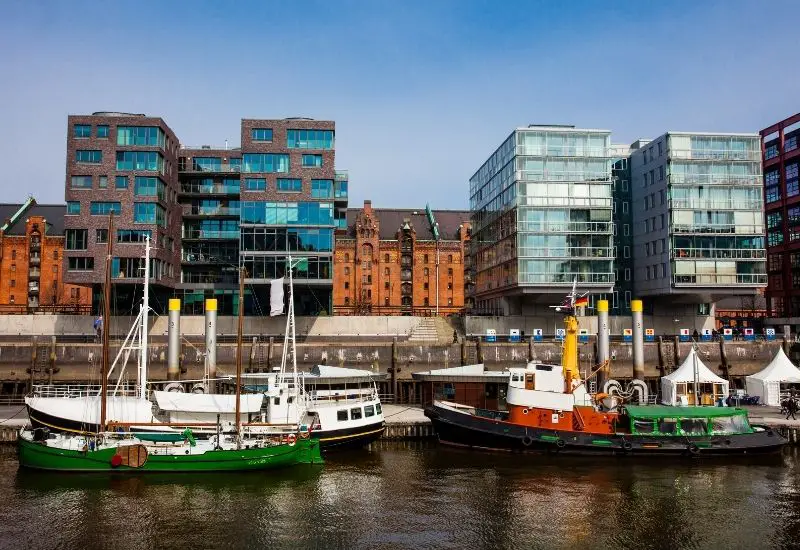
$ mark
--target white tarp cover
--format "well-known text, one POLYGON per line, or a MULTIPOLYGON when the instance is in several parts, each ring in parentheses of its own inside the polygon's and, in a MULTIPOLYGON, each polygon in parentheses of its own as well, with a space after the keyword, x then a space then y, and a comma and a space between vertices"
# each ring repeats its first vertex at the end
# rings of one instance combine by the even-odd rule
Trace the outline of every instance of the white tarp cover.
MULTIPOLYGON (((164 411, 175 411, 197 413, 235 414, 236 404, 236 396, 229 394, 201 394, 159 391, 153 391, 156 401, 159 408, 164 411)), ((240 410, 242 414, 260 412, 263 400, 263 394, 243 394, 241 398, 240 410)))
POLYGON ((278 316, 283 314, 284 302, 284 278, 270 280, 270 316, 278 316))
MULTIPOLYGON (((420 374, 432 375, 455 376, 480 376, 485 374, 485 367, 483 363, 476 364, 453 367, 442 369, 435 369, 420 374)), ((509 375, 506 371, 505 375, 509 375)))
POLYGON ((683 362, 675 371, 668 375, 661 378, 661 383, 662 403, 669 405, 678 405, 676 391, 678 383, 695 383, 695 361, 696 359, 697 379, 698 383, 713 383, 722 385, 723 395, 727 396, 729 392, 729 383, 725 380, 711 371, 697 356, 696 352, 693 348, 683 362))
POLYGON ((800 371, 786 355, 780 346, 775 356, 766 367, 757 373, 746 377, 746 386, 748 395, 759 396, 762 404, 773 406, 780 406, 780 383, 800 383, 800 371))
MULTIPOLYGON (((374 374, 372 371, 359 369, 349 369, 345 367, 332 367, 329 365, 318 365, 311 368, 311 376, 317 376, 320 378, 371 378, 374 374)), ((310 375, 304 375, 307 377, 310 375)))

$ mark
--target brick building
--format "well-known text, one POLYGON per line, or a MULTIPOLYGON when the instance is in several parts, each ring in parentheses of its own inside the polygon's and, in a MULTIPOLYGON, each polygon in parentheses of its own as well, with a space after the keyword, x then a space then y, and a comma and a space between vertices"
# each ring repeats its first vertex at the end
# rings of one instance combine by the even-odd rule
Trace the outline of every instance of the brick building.
POLYGON ((335 237, 333 310, 336 315, 447 315, 461 312, 465 305, 465 252, 469 239, 469 211, 381 209, 372 208, 371 201, 365 201, 362 209, 347 209, 347 228, 335 237))
POLYGON ((0 287, 0 310, 3 314, 42 312, 87 313, 91 302, 91 292, 89 288, 63 283, 64 225, 65 206, 61 205, 39 205, 31 198, 23 204, 0 204, 0 287))

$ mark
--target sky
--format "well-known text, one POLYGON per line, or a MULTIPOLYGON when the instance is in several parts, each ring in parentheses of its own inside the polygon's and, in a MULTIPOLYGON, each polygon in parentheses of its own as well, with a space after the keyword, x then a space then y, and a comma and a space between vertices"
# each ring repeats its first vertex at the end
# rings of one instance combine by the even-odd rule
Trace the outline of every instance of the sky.
POLYGON ((277 2, 181 2, 177 1, 95 2, 71 1, 4 2, 0 28, 0 121, 1 202, 22 202, 31 194, 41 203, 63 203, 67 115, 113 110, 161 116, 185 145, 239 143, 240 119, 303 116, 336 121, 336 168, 350 171, 350 206, 359 206, 369 198, 375 207, 467 209, 469 179, 514 128, 531 124, 564 124, 611 130, 613 143, 626 143, 672 131, 755 132, 800 111, 800 49, 792 23, 800 14, 797 0, 649 1, 492 1, 380 0, 277 2))

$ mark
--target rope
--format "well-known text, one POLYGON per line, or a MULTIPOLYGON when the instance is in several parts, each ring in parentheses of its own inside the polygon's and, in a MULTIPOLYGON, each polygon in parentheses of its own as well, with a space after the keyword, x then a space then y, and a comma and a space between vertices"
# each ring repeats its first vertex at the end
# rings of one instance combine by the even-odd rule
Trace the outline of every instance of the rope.
POLYGON ((12 420, 23 411, 26 409, 26 406, 22 406, 15 414, 8 418, 2 421, 0 421, 0 425, 4 424, 12 420))

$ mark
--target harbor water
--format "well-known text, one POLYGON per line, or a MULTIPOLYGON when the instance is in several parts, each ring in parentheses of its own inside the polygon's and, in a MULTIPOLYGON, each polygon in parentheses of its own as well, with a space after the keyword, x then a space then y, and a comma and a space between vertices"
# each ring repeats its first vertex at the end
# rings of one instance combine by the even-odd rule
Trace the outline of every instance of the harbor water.
POLYGON ((19 470, 13 448, 0 448, 0 547, 7 548, 337 548, 584 548, 800 548, 800 454, 795 447, 775 457, 731 460, 635 460, 478 453, 425 443, 380 442, 369 449, 328 456, 325 467, 307 467, 275 472, 209 475, 94 475, 41 473, 19 470))

